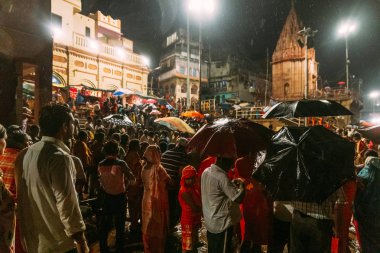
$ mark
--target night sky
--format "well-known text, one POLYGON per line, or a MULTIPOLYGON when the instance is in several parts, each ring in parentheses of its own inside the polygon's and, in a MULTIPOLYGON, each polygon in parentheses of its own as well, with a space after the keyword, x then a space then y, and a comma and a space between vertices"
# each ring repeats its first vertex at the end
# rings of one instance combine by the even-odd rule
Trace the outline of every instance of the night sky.
MULTIPOLYGON (((317 58, 320 64, 320 74, 323 80, 327 80, 334 83, 345 80, 345 43, 344 38, 337 38, 337 28, 340 22, 347 19, 357 20, 358 27, 355 33, 350 36, 349 43, 350 73, 357 78, 362 78, 364 92, 375 88, 380 90, 380 0, 297 0, 295 4, 297 12, 304 25, 318 31, 314 43, 316 48, 317 58)), ((265 61, 267 47, 271 56, 291 6, 291 0, 216 0, 219 6, 212 17, 206 17, 203 21, 203 35, 213 48, 221 47, 233 48, 253 61, 265 61)), ((126 37, 135 41, 135 51, 151 57, 152 67, 157 66, 159 59, 163 39, 178 23, 185 24, 186 20, 184 1, 178 0, 82 0, 83 14, 100 10, 105 14, 122 20, 122 31, 126 37)), ((191 26, 197 28, 197 19, 191 19, 191 26)))

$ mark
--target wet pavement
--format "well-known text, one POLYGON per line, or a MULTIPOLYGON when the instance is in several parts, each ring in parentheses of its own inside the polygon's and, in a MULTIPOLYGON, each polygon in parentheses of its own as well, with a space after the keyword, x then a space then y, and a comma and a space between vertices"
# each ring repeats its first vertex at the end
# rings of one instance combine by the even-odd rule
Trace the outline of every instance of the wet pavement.
MULTIPOLYGON (((167 248, 164 253, 181 253, 181 226, 178 224, 169 234, 167 240, 167 248)), ((142 236, 130 234, 128 231, 129 223, 127 220, 126 227, 127 231, 126 238, 125 252, 132 253, 144 253, 141 237, 142 236)), ((86 235, 89 242, 90 248, 91 253, 100 253, 99 246, 98 237, 96 232, 95 219, 94 217, 87 221, 87 228, 86 235)), ((199 232, 199 242, 197 247, 198 253, 207 253, 207 249, 206 230, 203 224, 199 232)), ((353 226, 350 229, 350 242, 349 244, 351 253, 355 253, 359 252, 355 234, 355 230, 353 226)), ((115 230, 111 230, 109 234, 108 240, 108 244, 110 248, 110 252, 115 252, 114 248, 115 242, 115 230)), ((233 240, 234 249, 235 249, 233 253, 239 253, 239 246, 237 240, 233 240)), ((262 246, 262 252, 265 253, 267 252, 267 246, 262 246)), ((287 250, 284 250, 284 253, 287 253, 287 250)))

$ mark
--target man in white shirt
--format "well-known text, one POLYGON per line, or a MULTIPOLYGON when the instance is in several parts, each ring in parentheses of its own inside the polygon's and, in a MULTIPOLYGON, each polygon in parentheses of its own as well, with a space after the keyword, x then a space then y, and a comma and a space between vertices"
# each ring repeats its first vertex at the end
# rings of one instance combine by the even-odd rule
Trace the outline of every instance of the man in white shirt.
POLYGON ((70 110, 66 107, 56 104, 50 104, 42 108, 39 121, 43 137, 40 141, 20 153, 16 161, 16 171, 18 202, 18 216, 22 241, 26 251, 30 253, 51 252, 59 253, 90 252, 84 235, 85 225, 80 210, 74 184, 76 172, 69 148, 64 144, 64 140, 72 137, 74 127, 73 125, 74 119, 70 110))
POLYGON ((241 215, 239 205, 243 200, 245 191, 242 181, 238 180, 231 182, 227 176, 227 173, 234 163, 234 159, 230 158, 224 158, 218 157, 216 164, 212 165, 204 171, 201 177, 202 208, 205 224, 207 230, 208 250, 209 253, 221 253, 230 252, 233 226, 239 222, 241 218, 241 215))

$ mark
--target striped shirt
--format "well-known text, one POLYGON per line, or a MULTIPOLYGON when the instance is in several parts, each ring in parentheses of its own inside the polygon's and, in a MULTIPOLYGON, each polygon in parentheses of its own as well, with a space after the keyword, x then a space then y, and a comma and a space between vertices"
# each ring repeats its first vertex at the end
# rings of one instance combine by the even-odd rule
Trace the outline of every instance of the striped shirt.
POLYGON ((315 202, 309 202, 293 201, 292 203, 294 210, 296 210, 304 214, 314 218, 317 219, 333 219, 334 209, 335 203, 340 203, 345 202, 345 195, 342 187, 340 187, 340 188, 327 198, 326 200, 319 204, 315 202))
POLYGON ((184 150, 180 147, 176 147, 163 153, 161 160, 161 164, 165 169, 168 174, 172 179, 179 188, 180 177, 179 173, 181 168, 182 168, 187 165, 188 165, 189 160, 188 156, 184 150))

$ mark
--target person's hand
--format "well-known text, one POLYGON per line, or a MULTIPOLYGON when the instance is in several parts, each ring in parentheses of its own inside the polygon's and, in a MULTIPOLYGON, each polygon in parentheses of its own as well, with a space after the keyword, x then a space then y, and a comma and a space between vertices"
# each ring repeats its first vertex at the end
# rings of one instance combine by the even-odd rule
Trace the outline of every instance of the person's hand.
POLYGON ((235 178, 237 179, 233 179, 232 182, 234 185, 240 189, 244 189, 244 183, 243 179, 239 178, 235 178))
POLYGON ((80 253, 89 253, 89 249, 86 241, 85 240, 83 241, 78 243, 77 241, 77 252, 80 253))

